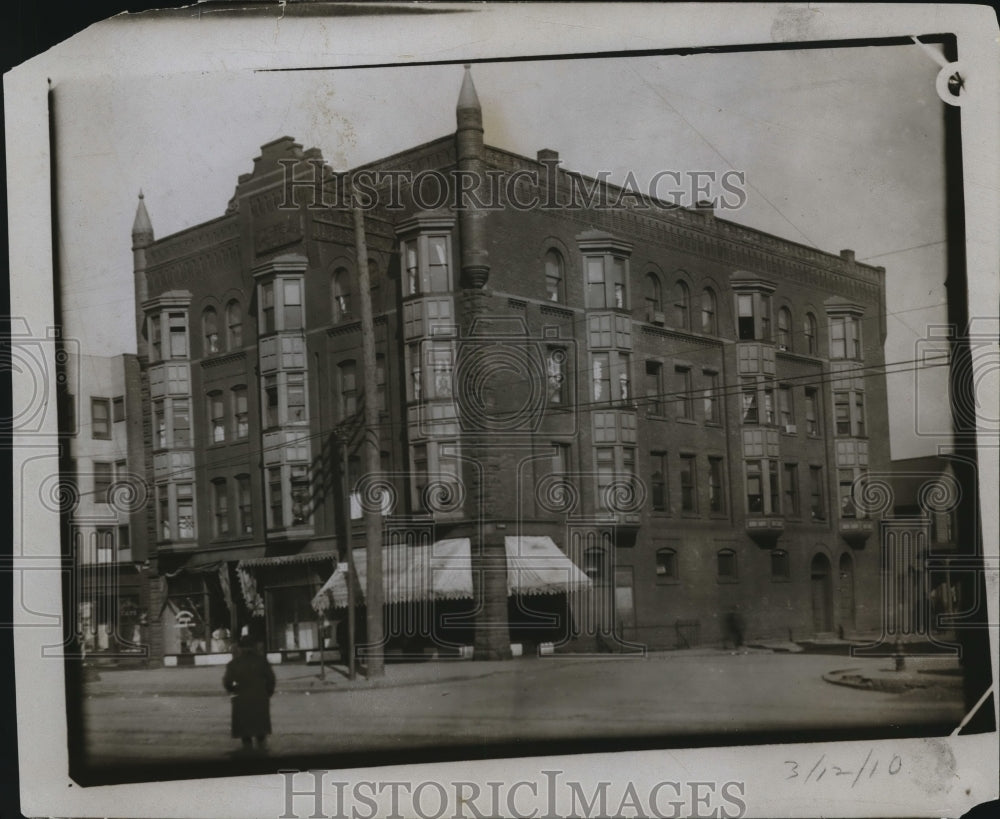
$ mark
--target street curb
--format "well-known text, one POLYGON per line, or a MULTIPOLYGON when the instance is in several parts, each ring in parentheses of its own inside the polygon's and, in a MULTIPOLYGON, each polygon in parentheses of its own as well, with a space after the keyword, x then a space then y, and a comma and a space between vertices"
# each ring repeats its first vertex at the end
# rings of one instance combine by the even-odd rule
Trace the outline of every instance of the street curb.
POLYGON ((955 679, 949 676, 933 674, 926 675, 926 679, 907 674, 898 678, 875 676, 866 676, 859 668, 835 670, 822 675, 823 680, 832 684, 864 690, 898 694, 916 690, 945 687, 960 687, 961 679, 955 679))

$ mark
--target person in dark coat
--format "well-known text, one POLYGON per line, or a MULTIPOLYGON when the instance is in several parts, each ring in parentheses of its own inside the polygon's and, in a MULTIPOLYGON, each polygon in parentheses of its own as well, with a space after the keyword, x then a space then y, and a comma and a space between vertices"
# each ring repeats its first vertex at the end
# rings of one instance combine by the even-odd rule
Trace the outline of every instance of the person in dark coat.
POLYGON ((266 658, 258 653, 254 637, 248 636, 241 638, 236 656, 227 665, 223 680, 224 687, 232 694, 231 729, 233 738, 241 738, 244 750, 252 749, 255 737, 259 751, 266 748, 267 737, 271 732, 270 709, 270 698, 274 693, 276 682, 274 673, 266 658))

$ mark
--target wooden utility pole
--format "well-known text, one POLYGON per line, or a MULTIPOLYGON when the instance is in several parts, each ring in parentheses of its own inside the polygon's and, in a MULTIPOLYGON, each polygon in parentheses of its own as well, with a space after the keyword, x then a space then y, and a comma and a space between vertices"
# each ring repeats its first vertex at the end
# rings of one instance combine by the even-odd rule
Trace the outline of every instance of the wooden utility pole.
MULTIPOLYGON (((353 206, 353 213, 361 322, 364 381, 364 428, 365 471, 370 475, 380 470, 380 446, 378 428, 378 413, 375 339, 363 209, 355 202, 353 206)), ((384 676, 383 577, 381 508, 374 508, 367 502, 363 507, 367 564, 366 600, 367 624, 367 644, 366 666, 368 679, 384 676)))

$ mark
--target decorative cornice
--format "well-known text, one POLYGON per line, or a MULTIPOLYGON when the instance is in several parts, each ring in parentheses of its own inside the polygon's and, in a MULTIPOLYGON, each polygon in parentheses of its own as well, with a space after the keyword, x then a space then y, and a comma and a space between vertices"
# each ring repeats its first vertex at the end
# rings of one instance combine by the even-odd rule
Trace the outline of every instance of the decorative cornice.
POLYGON ((726 343, 724 339, 700 335, 666 328, 639 321, 633 320, 633 326, 637 325, 644 334, 699 344, 709 347, 722 347, 726 343))
POLYGON ((200 364, 204 368, 212 368, 233 361, 246 358, 246 350, 239 350, 222 355, 218 355, 202 359, 200 364))

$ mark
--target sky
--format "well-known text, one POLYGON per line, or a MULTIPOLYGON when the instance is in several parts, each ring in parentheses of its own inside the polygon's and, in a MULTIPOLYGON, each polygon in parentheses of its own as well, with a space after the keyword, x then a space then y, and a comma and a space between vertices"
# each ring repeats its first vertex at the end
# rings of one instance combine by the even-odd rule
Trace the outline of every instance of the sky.
MULTIPOLYGON (((742 209, 720 213, 721 217, 832 253, 854 248, 858 260, 886 267, 888 318, 887 362, 910 361, 928 326, 945 322, 943 104, 934 88, 939 66, 918 45, 694 55, 479 63, 472 66, 489 144, 531 157, 541 148, 557 149, 564 168, 592 175, 608 170, 618 183, 631 171, 641 182, 664 170, 743 171, 748 198, 742 209)), ((83 79, 68 75, 54 84, 66 334, 80 339, 85 352, 105 356, 134 350, 130 231, 140 188, 158 238, 223 214, 239 174, 249 172, 262 144, 287 134, 308 148, 316 145, 334 169, 346 169, 451 133, 463 68, 455 65, 275 72, 236 69, 112 72, 83 79)), ((921 372, 921 397, 916 395, 912 371, 889 377, 890 406, 922 406, 941 415, 938 427, 947 430, 944 370, 921 372)), ((929 454, 943 441, 916 436, 912 414, 894 414, 891 432, 893 458, 929 454)))

